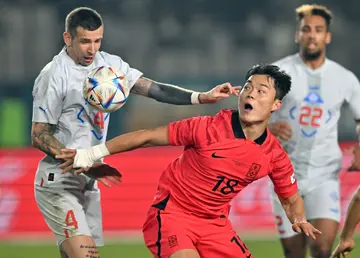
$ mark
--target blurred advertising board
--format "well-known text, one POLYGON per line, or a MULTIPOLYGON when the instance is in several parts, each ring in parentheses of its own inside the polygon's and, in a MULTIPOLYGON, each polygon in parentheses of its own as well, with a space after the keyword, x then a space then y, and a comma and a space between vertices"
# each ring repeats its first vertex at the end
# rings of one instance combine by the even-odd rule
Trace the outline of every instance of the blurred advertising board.
MULTIPOLYGON (((106 158, 106 162, 118 168, 123 173, 123 181, 121 185, 108 188, 101 186, 102 194, 103 226, 105 231, 140 231, 147 212, 155 193, 159 176, 168 163, 181 154, 181 148, 171 147, 156 147, 143 149, 106 158)), ((34 190, 33 185, 37 164, 43 155, 40 151, 31 148, 27 149, 0 149, 0 237, 4 239, 10 236, 18 236, 33 232, 40 233, 45 233, 49 231, 38 208, 34 199, 34 190)), ((230 217, 235 228, 242 232, 259 231, 268 231, 275 232, 274 219, 271 208, 268 182, 268 178, 264 178, 253 183, 237 196, 233 202, 230 217)), ((350 173, 342 171, 340 175, 341 185, 341 198, 342 214, 345 212, 352 194, 360 183, 360 174, 356 172, 350 173)), ((351 152, 344 152, 343 161, 344 169, 351 163, 351 152)), ((352 143, 342 143, 343 150, 352 145, 352 143)))

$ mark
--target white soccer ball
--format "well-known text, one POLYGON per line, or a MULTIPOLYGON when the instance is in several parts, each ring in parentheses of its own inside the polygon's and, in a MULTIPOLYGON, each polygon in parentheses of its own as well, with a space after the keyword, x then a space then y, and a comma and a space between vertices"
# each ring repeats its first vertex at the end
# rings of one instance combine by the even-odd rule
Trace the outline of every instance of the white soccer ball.
POLYGON ((84 83, 83 88, 83 94, 86 101, 92 106, 99 111, 107 113, 113 112, 121 108, 126 102, 128 98, 129 94, 128 82, 124 74, 116 68, 109 66, 102 66, 94 69, 89 73, 84 83))

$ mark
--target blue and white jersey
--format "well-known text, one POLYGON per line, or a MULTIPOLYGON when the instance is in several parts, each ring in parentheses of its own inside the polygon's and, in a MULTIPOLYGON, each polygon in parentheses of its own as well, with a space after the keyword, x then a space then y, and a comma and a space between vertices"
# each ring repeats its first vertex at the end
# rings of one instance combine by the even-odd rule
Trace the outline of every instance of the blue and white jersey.
POLYGON ((360 85, 358 80, 354 74, 332 60, 326 59, 324 64, 317 69, 313 70, 306 66, 298 54, 289 56, 274 63, 287 72, 292 78, 292 85, 291 90, 283 100, 282 108, 272 115, 271 122, 280 121, 286 121, 291 125, 293 132, 292 138, 288 141, 282 142, 283 146, 288 153, 292 161, 295 171, 296 176, 299 181, 303 179, 309 179, 313 182, 320 182, 327 178, 335 178, 341 167, 341 152, 338 142, 338 123, 341 107, 344 102, 348 102, 353 113, 355 119, 360 119, 360 85))
MULTIPOLYGON (((33 90, 33 113, 32 122, 38 122, 52 124, 56 126, 54 136, 68 148, 88 148, 106 141, 108 127, 110 115, 106 113, 99 112, 85 102, 82 91, 84 82, 88 73, 93 69, 97 67, 106 65, 116 67, 125 74, 129 83, 129 91, 138 79, 143 74, 139 71, 132 68, 125 62, 120 57, 103 52, 97 52, 93 63, 87 67, 76 64, 67 54, 65 48, 59 54, 54 57, 52 61, 45 66, 36 79, 33 90)), ((83 176, 75 176, 70 173, 63 175, 58 167, 59 163, 50 156, 45 156, 39 163, 35 179, 35 184, 49 187, 60 188, 78 188, 82 189, 86 183, 87 177, 83 176)))

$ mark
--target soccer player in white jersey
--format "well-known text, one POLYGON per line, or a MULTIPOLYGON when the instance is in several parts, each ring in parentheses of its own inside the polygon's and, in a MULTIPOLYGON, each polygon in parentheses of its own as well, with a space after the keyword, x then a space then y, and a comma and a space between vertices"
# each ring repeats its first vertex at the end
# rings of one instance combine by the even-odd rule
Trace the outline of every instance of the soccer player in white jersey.
POLYGON ((87 74, 94 68, 104 65, 115 66, 126 75, 132 93, 152 98, 160 102, 181 105, 204 103, 214 103, 233 94, 237 95, 237 89, 228 83, 222 84, 205 93, 195 92, 171 85, 159 83, 143 77, 141 72, 131 67, 119 57, 99 50, 103 36, 104 27, 101 16, 93 9, 83 7, 72 10, 67 16, 65 23, 65 31, 63 35, 65 46, 43 69, 35 81, 33 92, 32 142, 34 146, 47 154, 39 163, 35 179, 35 198, 48 226, 55 234, 60 251, 62 257, 76 258, 91 257, 98 257, 97 246, 103 246, 100 195, 96 179, 107 184, 106 178, 118 183, 121 176, 116 169, 106 166, 96 167, 94 171, 104 170, 104 177, 98 178, 91 178, 84 175, 62 174, 58 166, 62 161, 54 158, 64 147, 71 148, 86 148, 105 142, 109 120, 109 115, 98 112, 87 105, 82 95, 82 86, 87 74))
MULTIPOLYGON (((274 193, 272 199, 273 207, 284 253, 286 258, 304 258, 306 253, 306 246, 310 247, 311 257, 321 258, 330 257, 334 239, 337 233, 340 219, 340 195, 338 174, 341 168, 341 151, 338 144, 338 135, 337 131, 341 105, 348 101, 358 125, 360 117, 360 85, 358 80, 352 72, 326 57, 326 47, 331 41, 331 34, 330 29, 332 14, 327 7, 316 5, 301 5, 296 11, 298 21, 296 33, 296 42, 299 46, 299 53, 284 58, 274 63, 291 75, 293 83, 290 93, 284 98, 282 108, 273 114, 272 121, 269 127, 273 134, 278 137, 292 161, 299 187, 299 191, 304 200, 308 220, 323 233, 315 241, 308 239, 302 234, 297 234, 292 231, 290 223, 282 209, 279 201, 274 193)), ((360 147, 356 146, 352 169, 359 169, 360 155, 360 147)))

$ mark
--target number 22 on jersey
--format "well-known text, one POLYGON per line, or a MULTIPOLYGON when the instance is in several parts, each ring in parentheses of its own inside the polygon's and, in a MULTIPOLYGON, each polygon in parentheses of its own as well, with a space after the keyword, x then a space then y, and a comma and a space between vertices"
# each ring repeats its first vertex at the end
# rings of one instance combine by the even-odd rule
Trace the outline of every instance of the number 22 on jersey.
POLYGON ((318 107, 313 107, 303 106, 300 111, 299 123, 304 126, 309 126, 317 128, 320 127, 320 124, 323 113, 323 109, 322 109, 318 107))

